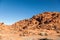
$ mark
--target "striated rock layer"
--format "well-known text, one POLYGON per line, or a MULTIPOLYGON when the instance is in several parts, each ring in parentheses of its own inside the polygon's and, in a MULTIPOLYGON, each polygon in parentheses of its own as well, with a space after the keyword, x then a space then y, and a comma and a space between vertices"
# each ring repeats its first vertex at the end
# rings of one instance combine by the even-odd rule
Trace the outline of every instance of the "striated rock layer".
MULTIPOLYGON (((60 13, 59 12, 45 12, 41 14, 36 15, 29 19, 22 20, 15 23, 11 25, 6 25, 3 23, 0 24, 0 40, 22 40, 24 38, 20 39, 22 35, 23 37, 26 37, 27 36, 28 37, 28 36, 33 36, 32 39, 35 35, 37 37, 39 36, 41 38, 41 37, 50 37, 51 38, 52 35, 52 38, 55 40, 57 39, 54 39, 56 37, 56 38, 59 37, 60 38, 60 13)), ((26 39, 26 40, 29 40, 29 39, 26 39)), ((34 40, 37 40, 37 39, 34 39, 34 40)), ((41 39, 41 40, 44 40, 44 39, 41 39)), ((45 38, 46 39, 46 38, 45 38)), ((32 40, 33 40, 33 39, 32 40)), ((40 40, 40 39, 39 40, 40 40)), ((59 39, 60 40, 60 39, 59 39)))

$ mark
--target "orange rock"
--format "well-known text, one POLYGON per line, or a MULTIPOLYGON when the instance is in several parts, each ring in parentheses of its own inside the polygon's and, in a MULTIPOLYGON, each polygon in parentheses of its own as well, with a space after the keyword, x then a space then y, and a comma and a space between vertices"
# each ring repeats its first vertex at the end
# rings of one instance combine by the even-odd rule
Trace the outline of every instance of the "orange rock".
MULTIPOLYGON (((6 39, 8 38, 10 40, 11 38, 17 38, 21 36, 33 36, 33 35, 39 35, 40 36, 43 35, 43 36, 49 36, 49 35, 53 35, 54 34, 55 35, 55 34, 60 34, 60 13, 59 12, 44 12, 45 13, 39 14, 32 17, 33 18, 22 20, 15 23, 11 25, 6 25, 4 23, 0 23, 0 34, 1 36, 0 36, 0 39, 1 39, 1 37, 3 37, 6 39), (6 37, 6 38, 5 38, 6 37), (10 37, 11 37, 11 38, 10 37), (9 38, 10 38, 10 39, 9 38)), ((17 40, 17 39, 16 40, 17 40)), ((18 40, 19 40, 19 39, 18 40)))

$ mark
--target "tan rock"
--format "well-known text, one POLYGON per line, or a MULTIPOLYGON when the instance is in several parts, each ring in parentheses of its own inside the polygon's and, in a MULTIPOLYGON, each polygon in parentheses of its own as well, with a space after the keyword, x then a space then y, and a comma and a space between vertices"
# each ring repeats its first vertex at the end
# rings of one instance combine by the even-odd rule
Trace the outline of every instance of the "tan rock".
MULTIPOLYGON (((32 18, 19 21, 11 25, 5 25, 4 23, 0 23, 0 40, 23 40, 23 38, 21 39, 20 37, 24 36, 22 37, 28 36, 26 37, 32 36, 34 36, 35 38, 36 35, 40 37, 41 39, 41 35, 44 37, 48 37, 46 38, 50 37, 52 38, 55 37, 58 33, 60 36, 60 13, 58 12, 44 12, 44 13, 33 16, 32 18), (51 37, 51 36, 52 36, 53 37, 51 37)), ((33 38, 34 37, 32 37, 32 38, 33 38)), ((27 40, 27 39, 26 38, 26 40, 27 40)), ((32 39, 31 38, 31 40, 32 40, 32 39)), ((35 39, 34 38, 34 40, 35 40, 35 39)))

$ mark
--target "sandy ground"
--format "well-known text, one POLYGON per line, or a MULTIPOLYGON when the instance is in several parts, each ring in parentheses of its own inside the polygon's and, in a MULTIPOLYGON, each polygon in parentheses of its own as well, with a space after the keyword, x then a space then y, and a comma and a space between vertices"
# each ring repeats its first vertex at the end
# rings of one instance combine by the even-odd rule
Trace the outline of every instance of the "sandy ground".
POLYGON ((43 36, 36 35, 30 36, 19 36, 15 34, 0 34, 0 40, 46 40, 47 37, 47 40, 49 39, 50 40, 60 40, 60 36, 57 35, 59 34, 55 35, 43 36))

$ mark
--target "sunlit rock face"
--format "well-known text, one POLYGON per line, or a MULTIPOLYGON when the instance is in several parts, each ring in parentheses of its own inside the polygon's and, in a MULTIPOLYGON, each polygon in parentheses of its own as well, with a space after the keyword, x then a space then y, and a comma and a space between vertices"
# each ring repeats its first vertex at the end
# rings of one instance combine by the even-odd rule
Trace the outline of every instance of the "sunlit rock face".
POLYGON ((34 40, 38 40, 42 38, 51 38, 51 39, 56 40, 58 38, 59 39, 60 38, 60 12, 44 12, 44 13, 40 13, 41 14, 35 15, 31 18, 29 19, 22 20, 15 23, 11 25, 6 25, 4 23, 0 23, 0 40, 25 40, 26 39, 26 40, 29 40, 30 39, 30 40, 33 40, 34 39, 34 40), (26 37, 26 38, 22 38, 22 37, 26 37), (28 39, 28 38, 30 38, 28 39), (33 37, 34 37, 34 38, 33 37))

